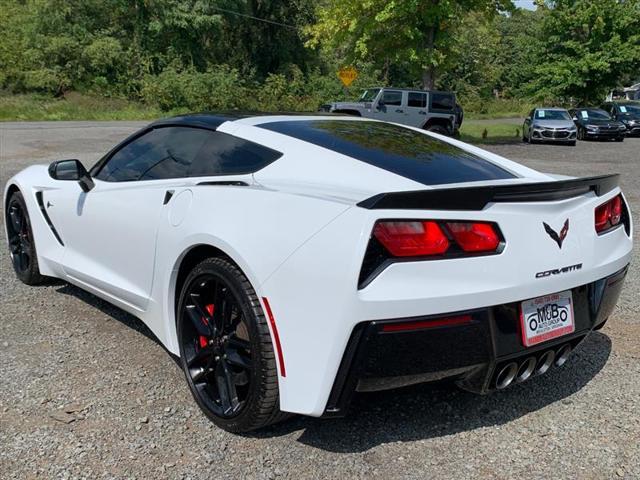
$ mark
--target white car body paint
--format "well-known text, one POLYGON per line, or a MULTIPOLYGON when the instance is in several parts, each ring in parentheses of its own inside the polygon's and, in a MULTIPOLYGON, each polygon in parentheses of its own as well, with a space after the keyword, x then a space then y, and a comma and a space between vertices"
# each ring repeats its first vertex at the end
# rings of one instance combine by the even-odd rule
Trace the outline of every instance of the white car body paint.
MULTIPOLYGON (((287 375, 279 377, 281 410, 319 417, 324 411, 347 341, 355 325, 363 321, 439 314, 518 301, 579 286, 615 273, 631 261, 632 237, 621 228, 600 236, 594 231, 594 209, 620 192, 619 187, 598 198, 593 192, 564 200, 524 203, 494 203, 479 211, 407 210, 368 210, 355 204, 381 192, 437 189, 444 186, 423 184, 321 147, 258 127, 269 121, 302 120, 306 117, 253 117, 224 123, 216 129, 279 150, 284 156, 255 174, 117 183, 95 180, 95 188, 85 194, 76 182, 52 180, 45 166, 30 166, 6 182, 5 201, 9 187, 22 190, 31 220, 41 273, 65 280, 91 292, 142 319, 171 353, 179 354, 175 325, 176 276, 182 259, 189 250, 202 244, 223 250, 243 271, 260 297, 268 298, 278 328, 287 375), (360 291, 357 284, 363 256, 374 225, 379 218, 475 220, 497 222, 506 240, 506 249, 498 255, 450 260, 417 261, 392 264, 360 291), (567 218, 571 218, 571 232, 561 250, 541 229, 543 220, 557 230, 567 218), (535 278, 536 272, 581 263, 581 270, 542 279, 535 278), (43 192, 45 208, 65 244, 58 243, 37 204, 35 192, 43 192), (201 182, 220 180, 247 182, 246 188, 230 185, 197 185, 201 182), (167 205, 162 202, 168 189, 174 193, 167 205)), ((554 181, 558 179, 450 138, 414 129, 484 158, 516 175, 515 179, 447 185, 446 187, 554 181)), ((347 117, 340 120, 371 121, 347 117)))

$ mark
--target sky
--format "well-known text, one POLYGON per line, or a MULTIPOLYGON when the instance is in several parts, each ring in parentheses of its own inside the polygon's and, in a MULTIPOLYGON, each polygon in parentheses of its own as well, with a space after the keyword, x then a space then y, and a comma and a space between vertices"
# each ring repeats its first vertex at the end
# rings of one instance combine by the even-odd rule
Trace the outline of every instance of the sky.
POLYGON ((533 0, 515 0, 514 2, 517 7, 532 10, 536 9, 535 8, 533 0))

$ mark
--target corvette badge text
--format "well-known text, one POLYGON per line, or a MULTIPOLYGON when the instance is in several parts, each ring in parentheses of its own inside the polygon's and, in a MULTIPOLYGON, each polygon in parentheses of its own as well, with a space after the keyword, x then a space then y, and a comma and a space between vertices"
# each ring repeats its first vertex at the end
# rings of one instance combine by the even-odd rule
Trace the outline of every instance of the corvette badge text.
POLYGON ((535 278, 542 278, 554 275, 557 275, 574 271, 581 270, 582 263, 563 267, 562 268, 549 270, 536 273, 535 278))

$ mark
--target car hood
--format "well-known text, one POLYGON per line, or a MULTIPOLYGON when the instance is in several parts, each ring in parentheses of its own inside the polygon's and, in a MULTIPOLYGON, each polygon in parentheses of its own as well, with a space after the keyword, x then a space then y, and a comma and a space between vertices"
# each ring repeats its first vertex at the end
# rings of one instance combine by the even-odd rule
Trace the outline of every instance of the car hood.
POLYGON ((534 121, 534 125, 539 127, 546 128, 570 128, 574 126, 573 121, 569 120, 542 120, 538 119, 534 121))

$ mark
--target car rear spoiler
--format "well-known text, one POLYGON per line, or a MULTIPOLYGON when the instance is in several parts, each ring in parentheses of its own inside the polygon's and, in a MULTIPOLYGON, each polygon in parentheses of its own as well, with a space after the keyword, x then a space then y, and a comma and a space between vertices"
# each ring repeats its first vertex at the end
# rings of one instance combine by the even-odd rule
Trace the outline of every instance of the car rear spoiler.
POLYGON ((575 197, 593 191, 597 196, 601 196, 616 188, 619 184, 619 174, 606 175, 548 182, 467 187, 382 193, 361 201, 356 205, 368 209, 396 209, 435 210, 483 210, 489 203, 500 202, 538 202, 560 200, 575 197))

